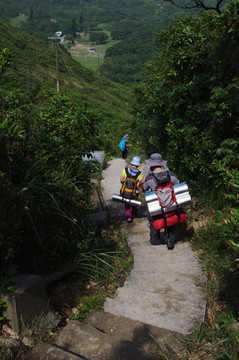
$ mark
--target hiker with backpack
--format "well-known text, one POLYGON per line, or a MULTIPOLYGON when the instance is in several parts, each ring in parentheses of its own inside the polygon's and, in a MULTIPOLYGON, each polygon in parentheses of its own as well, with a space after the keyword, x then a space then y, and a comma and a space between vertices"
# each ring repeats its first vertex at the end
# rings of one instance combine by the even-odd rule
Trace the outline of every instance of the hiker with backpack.
POLYGON ((130 138, 131 137, 127 134, 125 134, 122 138, 119 144, 119 150, 122 151, 122 158, 125 159, 127 158, 128 150, 129 146, 131 146, 131 144, 128 144, 128 142, 130 138))
MULTIPOLYGON (((167 166, 167 161, 163 160, 161 154, 157 153, 153 153, 147 161, 146 159, 146 163, 150 168, 150 174, 146 178, 144 183, 143 188, 145 192, 151 191, 153 192, 160 188, 162 189, 166 187, 169 187, 169 194, 171 190, 170 187, 174 185, 179 184, 179 181, 175 174, 169 170, 167 166)), ((160 229, 156 229, 154 225, 155 220, 165 218, 165 214, 164 212, 160 215, 154 216, 152 217, 147 208, 147 217, 149 221, 150 229, 150 243, 153 245, 159 245, 166 241, 168 249, 174 249, 175 238, 173 226, 165 226, 164 234, 160 234, 160 229)))
MULTIPOLYGON (((122 186, 120 191, 120 195, 125 198, 128 199, 132 200, 133 199, 137 199, 137 190, 138 190, 142 187, 144 180, 143 176, 142 176, 140 170, 139 172, 138 168, 141 164, 141 158, 138 156, 134 156, 130 163, 130 165, 125 168, 122 172, 122 173, 120 180, 121 184, 122 182, 122 186)), ((134 217, 136 217, 137 213, 137 207, 132 205, 129 203, 125 203, 125 216, 127 220, 127 222, 132 222, 134 217)))

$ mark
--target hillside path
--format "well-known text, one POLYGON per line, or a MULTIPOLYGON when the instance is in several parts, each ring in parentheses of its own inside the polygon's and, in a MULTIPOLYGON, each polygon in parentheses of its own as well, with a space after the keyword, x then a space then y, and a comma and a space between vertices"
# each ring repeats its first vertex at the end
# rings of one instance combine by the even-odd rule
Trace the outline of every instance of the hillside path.
POLYGON ((192 251, 189 243, 181 241, 177 243, 174 249, 169 251, 165 245, 152 246, 149 241, 149 230, 146 219, 144 206, 139 207, 138 216, 130 225, 124 219, 124 204, 111 201, 114 193, 119 194, 120 186, 120 174, 127 163, 122 159, 114 159, 109 161, 102 174, 102 179, 101 183, 104 201, 108 208, 111 219, 118 221, 125 234, 133 256, 133 265, 129 276, 122 287, 118 288, 113 298, 106 298, 102 310, 92 310, 83 322, 72 320, 65 326, 57 338, 51 344, 39 342, 26 360, 75 360, 79 359, 90 360, 161 360, 165 350, 171 354, 178 354, 182 349, 181 336, 192 332, 194 327, 199 327, 204 320, 206 305, 206 300, 202 285, 206 280, 196 253, 192 251))
POLYGON ((108 163, 102 175, 102 186, 103 196, 112 218, 122 220, 126 233, 127 241, 133 255, 134 263, 129 276, 124 285, 116 291, 115 297, 106 299, 103 310, 115 315, 120 315, 152 325, 174 331, 183 334, 188 334, 196 326, 198 327, 204 320, 206 305, 206 300, 203 288, 206 278, 196 254, 192 249, 188 242, 179 241, 175 246, 174 250, 168 250, 166 245, 152 246, 149 241, 149 229, 147 225, 148 222, 142 207, 139 212, 139 217, 134 220, 133 224, 125 224, 124 213, 124 204, 112 201, 113 192, 119 194, 120 184, 119 179, 125 164, 124 159, 114 159, 108 163))

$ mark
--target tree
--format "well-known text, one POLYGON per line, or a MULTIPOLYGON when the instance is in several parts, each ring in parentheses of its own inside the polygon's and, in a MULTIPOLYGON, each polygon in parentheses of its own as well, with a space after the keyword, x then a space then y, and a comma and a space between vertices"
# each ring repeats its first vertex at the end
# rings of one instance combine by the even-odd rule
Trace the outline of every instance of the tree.
POLYGON ((121 40, 127 37, 134 32, 139 31, 142 25, 140 24, 138 24, 132 21, 126 20, 122 20, 113 24, 112 23, 111 32, 111 36, 113 40, 121 40))
POLYGON ((221 10, 222 6, 226 3, 226 0, 215 0, 215 1, 214 5, 210 5, 209 6, 208 1, 202 0, 190 0, 190 4, 188 5, 182 5, 176 0, 177 1, 171 0, 163 0, 163 1, 171 3, 173 5, 178 7, 182 9, 195 9, 210 10, 214 10, 219 14, 221 14, 221 10))
POLYGON ((34 11, 31 7, 30 9, 30 13, 29 18, 32 22, 34 19, 34 11))
POLYGON ((210 170, 217 150, 226 138, 236 139, 239 134, 239 126, 238 121, 239 115, 238 106, 239 88, 238 35, 238 1, 231 1, 219 17, 215 12, 203 12, 198 19, 189 17, 175 20, 173 25, 160 31, 157 36, 157 40, 160 50, 158 56, 147 64, 144 69, 144 84, 135 89, 137 100, 135 111, 136 132, 145 142, 152 141, 157 144, 173 168, 178 170, 178 175, 191 181, 206 186, 210 184, 212 175, 210 170))
POLYGON ((4 72, 9 65, 11 60, 12 55, 11 54, 10 50, 8 48, 4 48, 6 49, 3 49, 0 55, 0 74, 4 72))
POLYGON ((90 32, 90 41, 99 44, 105 43, 108 39, 108 37, 107 33, 106 33, 102 31, 98 32, 90 32))
POLYGON ((71 23, 71 32, 73 39, 76 37, 77 27, 75 18, 72 18, 71 23))

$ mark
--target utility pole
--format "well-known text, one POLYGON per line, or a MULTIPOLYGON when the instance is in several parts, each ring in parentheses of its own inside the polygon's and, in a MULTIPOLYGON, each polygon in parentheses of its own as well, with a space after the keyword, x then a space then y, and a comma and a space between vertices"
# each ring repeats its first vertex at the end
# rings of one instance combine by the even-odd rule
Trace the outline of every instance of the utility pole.
POLYGON ((59 43, 61 39, 57 36, 51 36, 53 37, 48 37, 49 40, 53 40, 55 41, 56 51, 56 79, 57 85, 56 83, 57 88, 57 92, 61 91, 60 90, 59 79, 59 74, 58 57, 58 41, 59 43))
POLYGON ((56 46, 56 70, 57 86, 57 92, 61 91, 60 90, 59 85, 59 75, 58 60, 58 45, 57 41, 55 42, 56 46))
POLYGON ((99 51, 98 54, 98 76, 100 74, 99 69, 99 51))

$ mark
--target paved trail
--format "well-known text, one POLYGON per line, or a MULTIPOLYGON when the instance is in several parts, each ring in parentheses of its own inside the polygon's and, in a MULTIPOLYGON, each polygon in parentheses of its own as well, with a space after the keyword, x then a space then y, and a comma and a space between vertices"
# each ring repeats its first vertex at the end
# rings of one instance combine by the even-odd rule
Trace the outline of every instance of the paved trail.
MULTIPOLYGON (((190 243, 179 241, 173 250, 168 250, 166 245, 152 246, 149 242, 149 229, 147 225, 147 220, 141 211, 140 217, 134 220, 134 224, 126 224, 127 240, 133 254, 134 260, 134 264, 129 277, 126 281, 123 287, 118 289, 113 299, 106 299, 104 306, 104 311, 117 315, 123 316, 162 328, 175 331, 182 334, 188 334, 196 326, 200 326, 204 319, 206 304, 206 300, 202 285, 206 280, 199 261, 196 254, 191 248, 190 243)), ((124 159, 113 159, 103 172, 102 184, 103 196, 108 207, 112 218, 118 218, 124 221, 124 204, 111 201, 113 193, 119 193, 120 185, 119 179, 125 164, 124 159)))
POLYGON ((103 172, 102 185, 104 201, 107 205, 111 218, 119 221, 126 234, 128 243, 134 258, 134 263, 129 276, 124 285, 116 291, 114 298, 107 298, 101 311, 92 310, 83 322, 72 320, 67 324, 52 344, 40 342, 29 355, 28 360, 75 360, 79 359, 88 360, 162 360, 162 349, 166 348, 172 354, 176 354, 181 351, 182 345, 178 338, 182 335, 190 333, 195 326, 199 326, 204 321, 206 301, 202 285, 206 280, 196 254, 192 251, 190 244, 182 241, 178 242, 173 250, 169 251, 165 245, 153 246, 149 244, 149 231, 143 205, 139 212, 139 217, 131 224, 126 223, 124 216, 124 204, 111 201, 113 193, 119 193, 121 172, 125 165, 125 161, 121 159, 114 159, 108 163, 106 168, 103 172))

